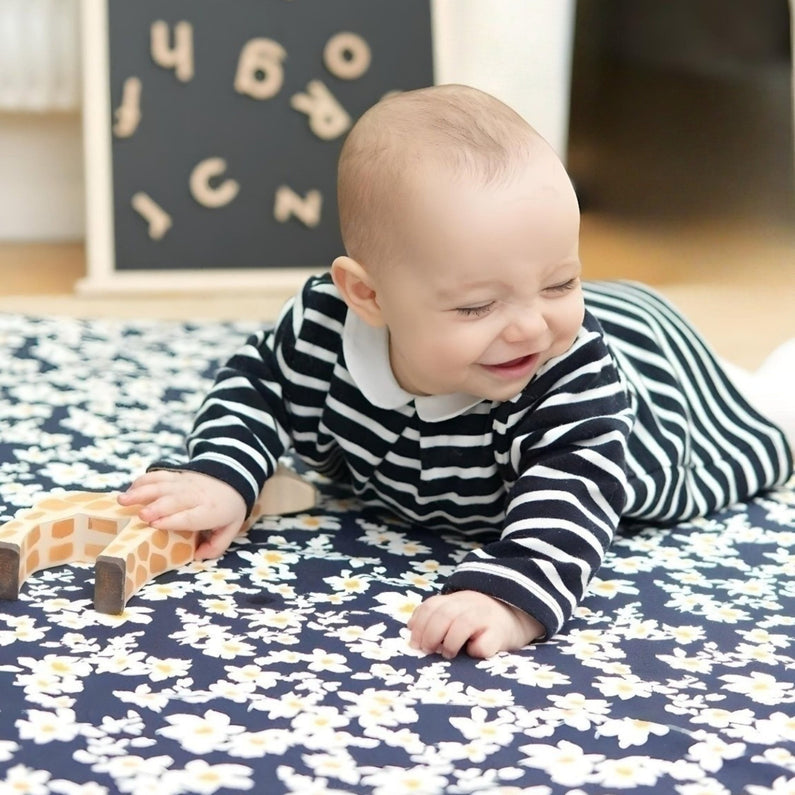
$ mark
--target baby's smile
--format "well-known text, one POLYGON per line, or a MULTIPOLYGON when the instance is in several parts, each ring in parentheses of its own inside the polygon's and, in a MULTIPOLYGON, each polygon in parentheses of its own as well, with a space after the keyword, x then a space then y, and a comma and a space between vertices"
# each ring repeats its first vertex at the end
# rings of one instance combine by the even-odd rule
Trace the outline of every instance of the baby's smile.
POLYGON ((482 366, 489 372, 499 377, 509 380, 525 377, 531 374, 537 365, 540 355, 537 353, 519 357, 505 362, 494 364, 483 364, 482 366))

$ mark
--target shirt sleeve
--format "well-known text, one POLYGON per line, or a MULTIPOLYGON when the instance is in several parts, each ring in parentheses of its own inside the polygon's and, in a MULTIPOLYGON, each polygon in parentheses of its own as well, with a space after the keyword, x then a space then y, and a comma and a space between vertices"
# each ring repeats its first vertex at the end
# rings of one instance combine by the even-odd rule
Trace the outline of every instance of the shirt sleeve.
POLYGON ((613 537, 627 498, 626 449, 633 417, 623 380, 598 331, 584 332, 567 355, 545 368, 502 420, 503 431, 495 435, 498 459, 506 472, 506 480, 515 478, 507 493, 505 519, 500 538, 468 554, 445 585, 444 592, 468 589, 483 592, 528 612, 545 627, 547 639, 558 632, 571 615, 602 562, 613 537))
POLYGON ((284 399, 285 385, 290 376, 290 366, 303 320, 303 298, 307 293, 308 287, 286 305, 272 330, 261 331, 251 336, 246 342, 218 371, 214 384, 202 402, 187 440, 188 463, 158 462, 149 468, 193 471, 211 476, 228 484, 241 494, 250 513, 265 482, 274 472, 279 458, 289 447, 291 435, 290 420, 284 399))

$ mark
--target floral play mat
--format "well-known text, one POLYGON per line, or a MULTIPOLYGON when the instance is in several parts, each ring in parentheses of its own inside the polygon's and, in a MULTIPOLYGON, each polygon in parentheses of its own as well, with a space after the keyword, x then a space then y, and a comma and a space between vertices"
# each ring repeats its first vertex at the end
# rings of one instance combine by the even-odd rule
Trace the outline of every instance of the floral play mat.
MULTIPOLYGON (((99 614, 91 608, 93 569, 85 563, 44 570, 23 584, 19 601, 0 601, 0 794, 197 793, 529 793, 533 795, 644 793, 783 795, 795 792, 795 484, 709 518, 667 530, 636 528, 620 536, 574 619, 554 641, 484 661, 423 656, 407 647, 404 624, 417 602, 434 591, 471 542, 369 517, 345 491, 315 477, 323 498, 310 513, 261 521, 222 558, 161 576, 133 597, 122 616, 99 614)), ((219 362, 243 341, 252 324, 108 321, 0 316, 0 514, 5 521, 45 493, 62 490, 118 491, 153 459, 182 450, 184 434, 219 362)))

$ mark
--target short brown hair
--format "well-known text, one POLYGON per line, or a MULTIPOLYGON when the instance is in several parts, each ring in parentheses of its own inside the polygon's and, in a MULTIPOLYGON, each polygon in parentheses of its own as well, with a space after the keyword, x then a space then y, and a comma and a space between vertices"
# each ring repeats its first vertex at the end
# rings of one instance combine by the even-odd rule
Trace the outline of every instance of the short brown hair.
POLYGON ((389 259, 386 225, 394 221, 395 209, 409 189, 407 177, 429 160, 446 167, 463 178, 478 178, 486 184, 509 178, 518 162, 526 160, 540 137, 520 115, 491 95, 470 87, 458 85, 443 85, 390 95, 371 107, 354 126, 343 145, 338 164, 338 199, 341 235, 348 255, 364 265, 371 265, 374 257, 389 259))

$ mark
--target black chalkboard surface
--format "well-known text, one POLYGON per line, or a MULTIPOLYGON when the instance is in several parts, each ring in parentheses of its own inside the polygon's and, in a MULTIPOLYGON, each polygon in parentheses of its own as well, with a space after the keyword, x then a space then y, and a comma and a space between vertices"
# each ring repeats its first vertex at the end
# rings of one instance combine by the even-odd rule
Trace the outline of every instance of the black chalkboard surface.
POLYGON ((111 134, 112 224, 113 271, 118 272, 324 268, 342 251, 338 233, 335 187, 336 160, 346 132, 359 115, 388 91, 411 89, 433 83, 433 56, 429 0, 104 0, 106 4, 107 66, 111 134))

